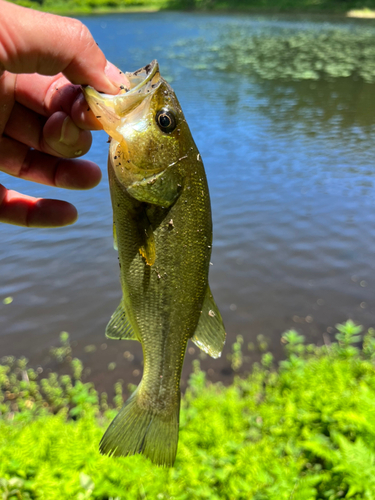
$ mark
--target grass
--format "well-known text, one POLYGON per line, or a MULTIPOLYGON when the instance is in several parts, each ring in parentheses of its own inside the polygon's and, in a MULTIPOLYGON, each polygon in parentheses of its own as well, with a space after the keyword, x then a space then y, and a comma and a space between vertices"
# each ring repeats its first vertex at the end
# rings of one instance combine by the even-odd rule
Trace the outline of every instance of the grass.
POLYGON ((263 12, 294 12, 325 13, 346 14, 349 10, 352 17, 370 17, 371 9, 375 9, 375 0, 368 0, 364 2, 360 0, 242 0, 16 0, 14 3, 28 7, 59 14, 99 14, 113 12, 121 12, 171 10, 176 10, 221 11, 225 12, 232 11, 263 12))
MULTIPOLYGON (((117 383, 114 409, 109 405, 107 394, 98 394, 94 387, 81 381, 82 363, 76 359, 71 360, 71 374, 62 376, 51 373, 46 379, 27 366, 27 360, 5 357, 0 366, 0 498, 7 499, 102 499, 211 499, 250 500, 375 499, 375 330, 369 329, 362 340, 360 327, 350 321, 338 326, 337 343, 320 347, 304 344, 303 338, 293 329, 282 336, 287 358, 275 367, 271 353, 264 353, 261 364, 254 366, 250 375, 244 379, 237 377, 232 385, 210 384, 196 361, 182 404, 179 448, 175 467, 171 469, 157 468, 141 456, 115 459, 101 456, 98 451, 98 443, 106 426, 122 403, 122 385, 117 383)), ((232 349, 231 361, 233 369, 240 369, 242 362, 242 340, 239 336, 232 349)), ((53 352, 63 360, 70 356, 69 338, 64 334, 61 347, 53 352)))

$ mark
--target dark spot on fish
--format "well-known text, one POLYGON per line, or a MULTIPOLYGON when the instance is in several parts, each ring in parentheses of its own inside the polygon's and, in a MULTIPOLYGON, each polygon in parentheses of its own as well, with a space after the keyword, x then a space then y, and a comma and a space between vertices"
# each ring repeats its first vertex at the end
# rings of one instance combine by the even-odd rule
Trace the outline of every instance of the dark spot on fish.
POLYGON ((151 63, 148 64, 148 65, 141 69, 144 69, 147 75, 150 71, 151 69, 151 63))
POLYGON ((115 161, 117 158, 117 156, 114 156, 115 161))
POLYGON ((134 75, 139 75, 137 74, 144 70, 145 72, 146 70, 146 74, 147 76, 150 71, 151 67, 151 63, 148 64, 143 68, 136 69, 138 70, 133 72, 134 75))
POLYGON ((96 116, 96 118, 101 118, 100 114, 99 116, 96 116))
POLYGON ((119 71, 119 74, 122 74, 122 71, 119 71))
POLYGON ((124 85, 120 85, 119 89, 120 88, 122 90, 126 89, 124 85))
POLYGON ((90 111, 90 108, 88 106, 87 111, 90 111))
POLYGON ((156 84, 151 85, 152 88, 155 88, 156 86, 156 84))

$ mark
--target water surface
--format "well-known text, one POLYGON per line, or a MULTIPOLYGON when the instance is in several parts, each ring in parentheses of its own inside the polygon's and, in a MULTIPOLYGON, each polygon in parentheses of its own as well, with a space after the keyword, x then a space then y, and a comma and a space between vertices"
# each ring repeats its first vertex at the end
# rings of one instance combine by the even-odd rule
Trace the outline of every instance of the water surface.
MULTIPOLYGON (((363 26, 354 20, 345 21, 327 18, 316 20, 288 17, 231 16, 172 13, 103 16, 83 19, 110 60, 123 69, 132 71, 157 57, 162 72, 171 82, 179 98, 205 164, 211 195, 214 226, 214 239, 210 283, 225 322, 229 341, 221 361, 203 362, 213 380, 224 379, 230 374, 230 364, 226 357, 237 334, 243 335, 246 345, 262 334, 268 339, 270 349, 277 357, 281 356, 280 334, 288 328, 297 328, 310 341, 322 343, 324 331, 333 338, 333 325, 350 318, 366 326, 375 326, 375 206, 374 199, 375 115, 375 85, 358 77, 311 79, 279 78, 265 79, 250 71, 228 70, 212 64, 212 47, 221 38, 225 43, 233 30, 252 34, 273 33, 277 30, 299 33, 331 29, 354 32, 363 26)), ((34 195, 67 199, 77 205, 81 217, 74 226, 53 230, 26 229, 3 225, 1 229, 0 354, 26 355, 33 364, 48 363, 48 348, 57 342, 59 332, 68 331, 76 346, 76 352, 91 369, 91 378, 101 387, 120 377, 135 383, 140 379, 142 352, 135 343, 110 341, 104 338, 105 325, 120 300, 117 257, 112 246, 112 220, 106 170, 107 136, 99 131, 87 157, 103 166, 103 181, 96 189, 85 192, 68 192, 26 182, 0 175, 0 181, 9 187, 34 195), (91 343, 98 347, 95 353, 86 353, 83 348, 91 343), (9 296, 15 298, 10 305, 2 305, 2 299, 9 296), (117 368, 108 373, 107 364, 117 360, 117 368), (123 351, 131 351, 134 356, 124 358, 123 351)), ((190 350, 187 356, 190 360, 197 355, 197 348, 190 350)), ((249 353, 249 360, 258 358, 259 353, 249 353)), ((187 362, 185 374, 191 369, 187 362)))

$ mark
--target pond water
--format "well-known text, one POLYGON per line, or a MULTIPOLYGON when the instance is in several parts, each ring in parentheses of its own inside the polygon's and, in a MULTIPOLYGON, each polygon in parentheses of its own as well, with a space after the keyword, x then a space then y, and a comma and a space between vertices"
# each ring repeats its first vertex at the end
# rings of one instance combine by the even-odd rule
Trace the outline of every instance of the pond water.
MULTIPOLYGON (((374 194, 375 122, 375 87, 371 75, 360 75, 357 68, 347 70, 346 62, 357 63, 375 35, 371 24, 332 18, 193 14, 169 13, 116 15, 83 18, 107 57, 122 69, 132 71, 157 57, 163 75, 168 78, 177 94, 205 164, 211 195, 214 226, 214 239, 210 283, 226 325, 229 339, 223 356, 219 361, 203 360, 212 380, 224 380, 232 374, 227 356, 237 334, 243 335, 245 347, 263 334, 276 358, 283 356, 279 337, 286 329, 295 328, 306 336, 308 341, 319 343, 333 337, 335 324, 350 318, 366 327, 375 325, 375 198, 374 194), (332 28, 340 40, 350 38, 353 45, 365 28, 367 39, 358 52, 348 52, 340 63, 349 76, 342 77, 336 66, 328 67, 326 74, 317 73, 311 79, 306 72, 321 67, 293 48, 294 53, 269 57, 265 65, 264 49, 268 36, 307 35, 307 47, 321 33, 329 33, 332 28), (245 42, 256 35, 262 52, 256 61, 247 61, 243 51, 245 42), (296 65, 304 68, 305 74, 285 74, 279 69, 293 58, 302 58, 296 65)), ((120 299, 117 257, 112 246, 112 220, 106 170, 107 136, 99 131, 87 157, 103 166, 103 181, 96 189, 85 192, 67 192, 25 182, 0 175, 0 181, 9 187, 34 195, 67 199, 78 206, 80 218, 74 226, 56 230, 32 230, 3 225, 1 231, 0 272, 0 355, 25 355, 34 365, 43 364, 55 368, 48 355, 49 346, 57 344, 59 331, 69 331, 76 353, 91 370, 89 376, 101 389, 120 377, 135 384, 140 378, 142 357, 140 347, 132 342, 117 343, 104 338, 104 328, 120 299), (111 360, 118 364, 110 373, 107 368, 111 360), (12 304, 3 304, 2 299, 13 296, 12 304)), ((188 373, 198 349, 189 349, 184 375, 188 373)), ((259 358, 260 353, 256 350, 246 354, 249 362, 259 358)), ((328 56, 331 64, 341 50, 333 48, 328 56)), ((372 54, 367 52, 368 59, 359 64, 371 69, 372 54)), ((325 57, 318 46, 316 57, 325 57)))

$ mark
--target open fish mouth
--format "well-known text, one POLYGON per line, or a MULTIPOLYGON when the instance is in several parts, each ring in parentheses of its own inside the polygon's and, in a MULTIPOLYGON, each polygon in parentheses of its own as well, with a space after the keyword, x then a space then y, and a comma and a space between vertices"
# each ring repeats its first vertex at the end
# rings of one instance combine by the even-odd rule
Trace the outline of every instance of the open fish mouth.
POLYGON ((125 75, 129 82, 129 89, 121 85, 119 94, 115 95, 104 94, 100 93, 90 86, 82 87, 85 98, 90 108, 101 123, 105 131, 112 137, 121 143, 121 136, 117 129, 124 124, 127 116, 155 91, 161 81, 158 62, 154 59, 152 62, 132 73, 126 72, 125 75))
POLYGON ((130 83, 130 88, 126 90, 130 93, 143 92, 144 94, 150 91, 149 86, 153 87, 160 79, 160 75, 158 62, 154 60, 144 67, 139 69, 135 72, 131 73, 126 72, 125 74, 128 79, 130 83))

